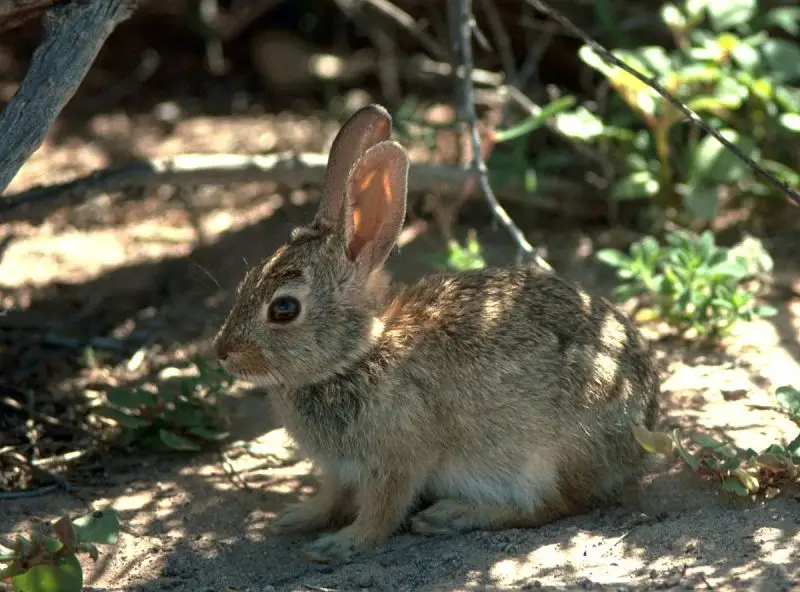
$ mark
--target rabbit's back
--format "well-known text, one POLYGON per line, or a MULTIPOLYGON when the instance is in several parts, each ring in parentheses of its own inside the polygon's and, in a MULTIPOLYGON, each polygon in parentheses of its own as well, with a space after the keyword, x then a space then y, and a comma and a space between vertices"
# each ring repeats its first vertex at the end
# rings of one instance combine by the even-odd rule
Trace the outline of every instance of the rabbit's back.
POLYGON ((554 274, 531 266, 427 277, 398 296, 403 303, 387 333, 406 340, 407 358, 398 369, 402 378, 389 381, 414 386, 431 418, 431 434, 437 438, 435 449, 443 451, 440 465, 429 484, 435 497, 446 496, 459 488, 487 501, 500 496, 531 500, 552 486, 580 497, 583 491, 613 492, 641 467, 642 452, 631 434, 634 423, 651 427, 655 421, 660 380, 647 344, 628 319, 606 301, 592 296, 554 274))

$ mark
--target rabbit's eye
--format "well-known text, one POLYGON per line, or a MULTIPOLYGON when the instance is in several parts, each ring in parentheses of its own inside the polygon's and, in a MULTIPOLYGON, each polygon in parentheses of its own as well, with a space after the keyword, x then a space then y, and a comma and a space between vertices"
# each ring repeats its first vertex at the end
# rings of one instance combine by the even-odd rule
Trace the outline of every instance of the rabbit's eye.
POLYGON ((272 301, 268 308, 268 318, 270 322, 279 323, 286 323, 292 321, 299 315, 300 309, 300 304, 298 300, 292 297, 279 297, 272 301))

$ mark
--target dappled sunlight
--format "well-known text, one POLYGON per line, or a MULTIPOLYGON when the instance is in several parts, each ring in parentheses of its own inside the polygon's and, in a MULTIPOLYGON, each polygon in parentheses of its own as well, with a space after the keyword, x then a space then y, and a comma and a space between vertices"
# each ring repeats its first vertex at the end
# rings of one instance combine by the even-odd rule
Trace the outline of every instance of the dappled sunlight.
POLYGON ((624 557, 614 552, 623 537, 610 536, 580 531, 570 537, 567 543, 551 543, 542 545, 520 558, 507 558, 496 562, 489 571, 493 584, 504 586, 512 586, 523 581, 538 581, 541 585, 556 586, 563 581, 565 569, 580 574, 595 584, 611 585, 627 578, 641 566, 643 552, 631 549, 624 557))
POLYGON ((521 284, 498 287, 493 290, 489 290, 482 298, 482 310, 480 327, 482 331, 488 334, 492 331, 507 318, 511 308, 519 305, 520 293, 524 285, 521 284))

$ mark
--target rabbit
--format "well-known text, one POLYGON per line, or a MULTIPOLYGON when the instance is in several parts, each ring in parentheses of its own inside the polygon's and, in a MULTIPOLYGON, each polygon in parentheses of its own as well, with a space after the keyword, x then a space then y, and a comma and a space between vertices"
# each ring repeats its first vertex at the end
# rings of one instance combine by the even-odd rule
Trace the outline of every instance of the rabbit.
POLYGON ((403 525, 420 535, 534 527, 617 500, 623 487, 642 471, 645 455, 631 432, 635 425, 651 428, 656 421, 660 380, 650 348, 633 324, 614 306, 535 264, 430 274, 408 285, 393 285, 383 267, 398 238, 405 216, 409 160, 405 149, 391 138, 392 120, 380 105, 369 105, 356 112, 341 128, 331 147, 322 197, 312 223, 292 230, 288 242, 244 275, 234 302, 212 343, 217 361, 233 376, 266 388, 286 429, 322 475, 315 495, 280 512, 269 527, 273 533, 318 534, 304 549, 311 561, 346 561, 381 548, 403 525))

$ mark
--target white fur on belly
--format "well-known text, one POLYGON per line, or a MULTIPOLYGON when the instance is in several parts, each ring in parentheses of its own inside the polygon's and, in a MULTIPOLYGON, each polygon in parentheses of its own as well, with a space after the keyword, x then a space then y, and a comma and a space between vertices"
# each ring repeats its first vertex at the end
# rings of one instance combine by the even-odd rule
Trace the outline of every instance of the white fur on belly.
POLYGON ((426 484, 425 494, 438 499, 445 498, 464 499, 481 503, 505 505, 510 504, 533 511, 547 498, 557 492, 558 479, 556 465, 547 458, 533 456, 516 470, 483 464, 469 463, 463 460, 452 462, 442 465, 431 475, 426 484))

